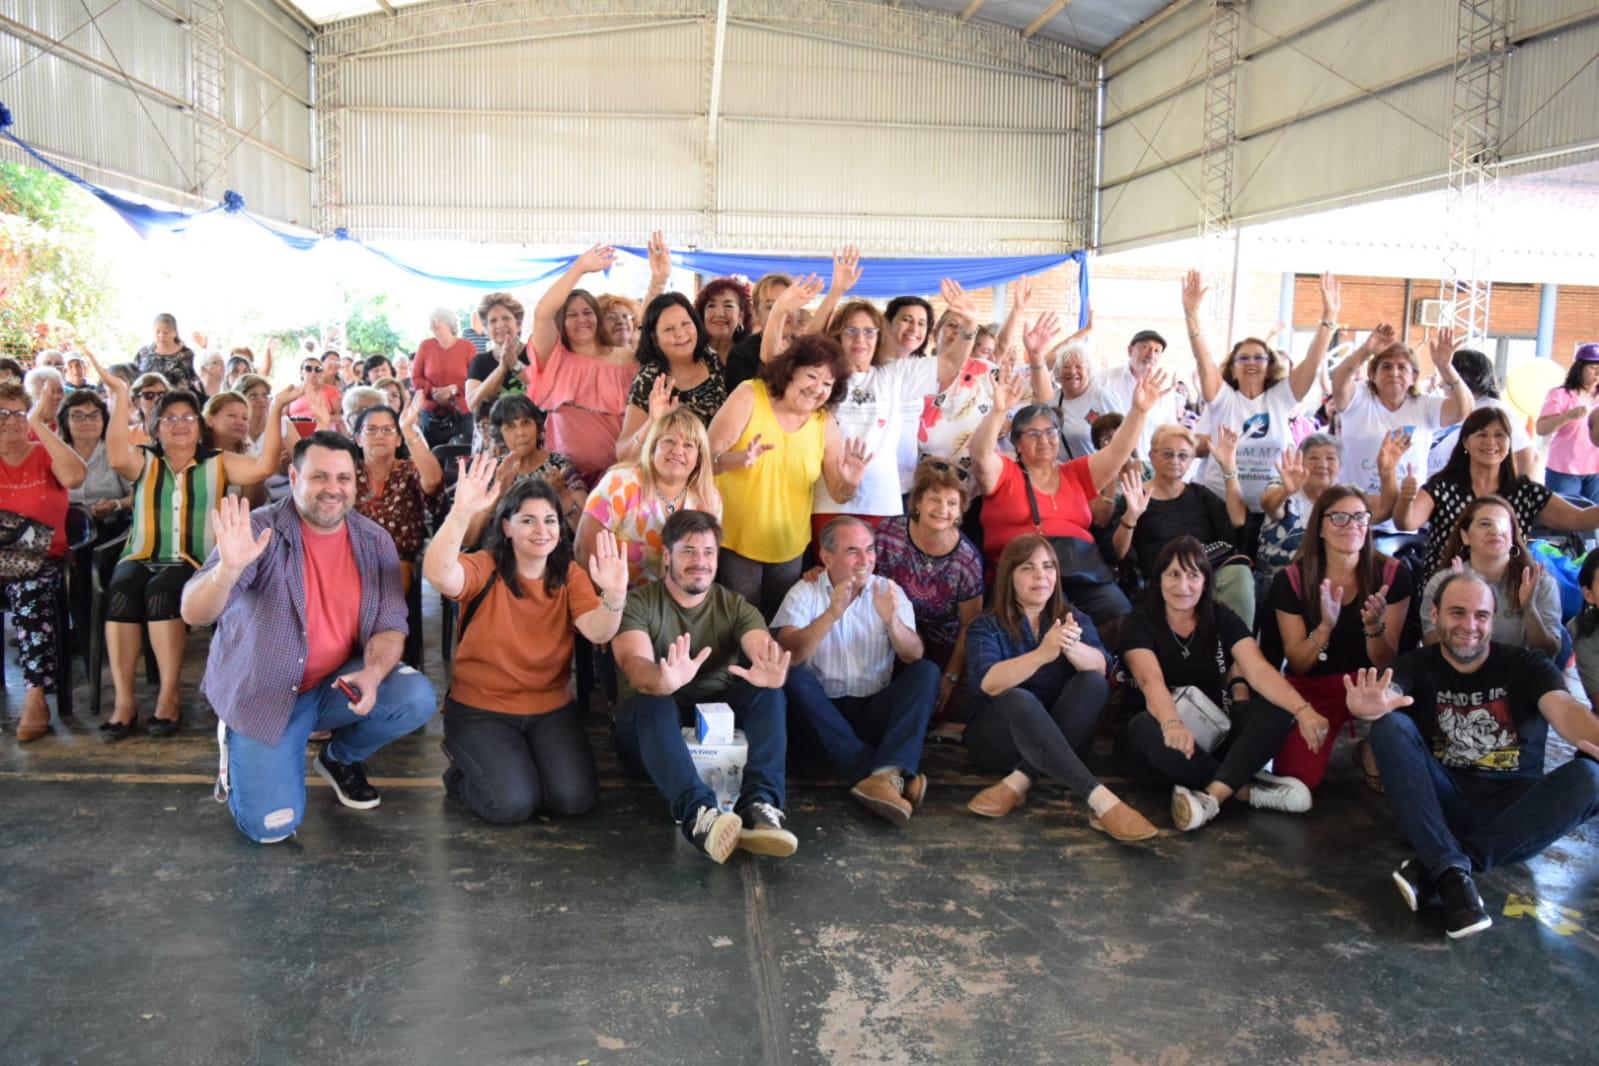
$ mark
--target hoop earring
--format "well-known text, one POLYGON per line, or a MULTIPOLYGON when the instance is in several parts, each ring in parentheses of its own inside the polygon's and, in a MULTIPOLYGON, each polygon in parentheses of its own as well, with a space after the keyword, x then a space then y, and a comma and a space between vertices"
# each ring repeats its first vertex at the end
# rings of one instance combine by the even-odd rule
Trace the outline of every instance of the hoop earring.
POLYGON ((1508 553, 1510 558, 1517 558, 1521 556, 1522 552, 1520 546, 1513 543, 1512 544, 1508 553))

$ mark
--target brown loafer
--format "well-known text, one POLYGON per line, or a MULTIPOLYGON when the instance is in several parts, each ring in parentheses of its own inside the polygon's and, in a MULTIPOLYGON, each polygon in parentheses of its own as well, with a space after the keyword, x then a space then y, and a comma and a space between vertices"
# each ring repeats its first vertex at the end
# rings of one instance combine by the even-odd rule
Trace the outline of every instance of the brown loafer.
POLYGON ((1129 843, 1142 841, 1155 837, 1159 831, 1144 816, 1124 802, 1119 802, 1102 816, 1090 815, 1089 824, 1091 828, 1107 834, 1117 841, 1129 843))
POLYGON ((18 743, 28 743, 38 740, 51 731, 51 723, 48 719, 41 723, 19 724, 16 730, 16 738, 18 743))
POLYGON ((895 775, 881 773, 868 776, 855 784, 850 794, 867 809, 895 825, 902 827, 910 820, 913 808, 901 794, 902 781, 895 775))
POLYGON ((966 806, 971 812, 987 818, 1003 818, 1025 803, 1025 797, 1002 780, 978 793, 966 806))
POLYGON ((911 806, 913 810, 919 809, 925 797, 928 782, 925 774, 918 773, 907 780, 904 787, 903 797, 911 806))

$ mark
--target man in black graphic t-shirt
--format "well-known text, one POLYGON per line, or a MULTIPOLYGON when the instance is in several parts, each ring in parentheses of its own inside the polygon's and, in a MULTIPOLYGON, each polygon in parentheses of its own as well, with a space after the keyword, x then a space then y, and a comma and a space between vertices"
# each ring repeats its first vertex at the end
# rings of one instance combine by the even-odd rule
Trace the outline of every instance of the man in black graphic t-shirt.
POLYGON ((1399 657, 1386 675, 1364 669, 1357 684, 1346 679, 1349 709, 1356 717, 1373 721, 1370 740, 1394 816, 1418 854, 1392 875, 1404 899, 1413 910, 1435 892, 1444 903, 1448 936, 1458 939, 1491 925, 1470 873, 1529 858, 1599 812, 1599 764, 1582 756, 1545 775, 1545 745, 1549 726, 1590 755, 1599 755, 1599 718, 1566 691, 1561 673, 1544 654, 1519 647, 1489 643, 1497 602, 1494 588, 1468 571, 1448 576, 1434 591, 1441 643, 1399 657))

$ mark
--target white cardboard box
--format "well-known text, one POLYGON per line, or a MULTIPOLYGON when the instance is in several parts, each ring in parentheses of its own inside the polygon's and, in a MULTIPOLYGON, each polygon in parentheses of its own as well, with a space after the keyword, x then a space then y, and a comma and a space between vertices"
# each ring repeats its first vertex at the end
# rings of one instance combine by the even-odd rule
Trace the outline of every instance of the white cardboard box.
POLYGON ((696 705, 696 741, 701 744, 726 744, 732 742, 735 734, 734 713, 731 707, 725 703, 701 703, 696 705))
POLYGON ((743 772, 747 758, 747 741, 742 730, 735 730, 730 742, 722 744, 701 744, 697 742, 695 728, 683 727, 681 732, 696 770, 701 778, 716 795, 718 804, 724 811, 731 811, 741 789, 743 772))

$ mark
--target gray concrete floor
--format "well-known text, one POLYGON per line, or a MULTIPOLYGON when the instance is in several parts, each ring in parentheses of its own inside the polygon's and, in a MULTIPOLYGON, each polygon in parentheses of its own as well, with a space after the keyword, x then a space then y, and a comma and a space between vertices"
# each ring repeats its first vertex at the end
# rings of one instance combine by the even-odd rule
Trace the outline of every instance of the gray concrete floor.
MULTIPOLYGON (((1124 793, 1164 829, 1157 841, 1126 849, 1087 829, 1083 807, 1048 785, 1012 818, 992 823, 967 814, 963 803, 987 781, 970 774, 958 747, 934 750, 929 801, 906 831, 895 831, 854 807, 842 783, 804 779, 791 786, 790 813, 801 851, 786 862, 740 855, 718 868, 683 844, 651 787, 623 779, 594 718, 604 784, 600 809, 585 818, 492 828, 464 813, 439 787, 438 722, 380 754, 369 767, 385 796, 376 812, 345 811, 315 778, 305 825, 291 844, 263 849, 243 841, 211 794, 214 719, 194 689, 204 662, 202 633, 186 659, 187 729, 176 739, 102 743, 80 685, 78 719, 26 748, 0 738, 0 974, 0 1063, 823 1063, 1594 1062, 1592 1006, 1599 991, 1599 849, 1591 826, 1536 860, 1479 879, 1496 925, 1468 942, 1447 943, 1438 916, 1404 911, 1387 875, 1404 853, 1380 798, 1365 791, 1343 752, 1308 817, 1232 809, 1195 837, 1171 832, 1162 790, 1132 787, 1124 793)), ((21 683, 7 649, 7 714, 20 714, 21 683)), ((430 591, 428 672, 442 682, 430 591)))

